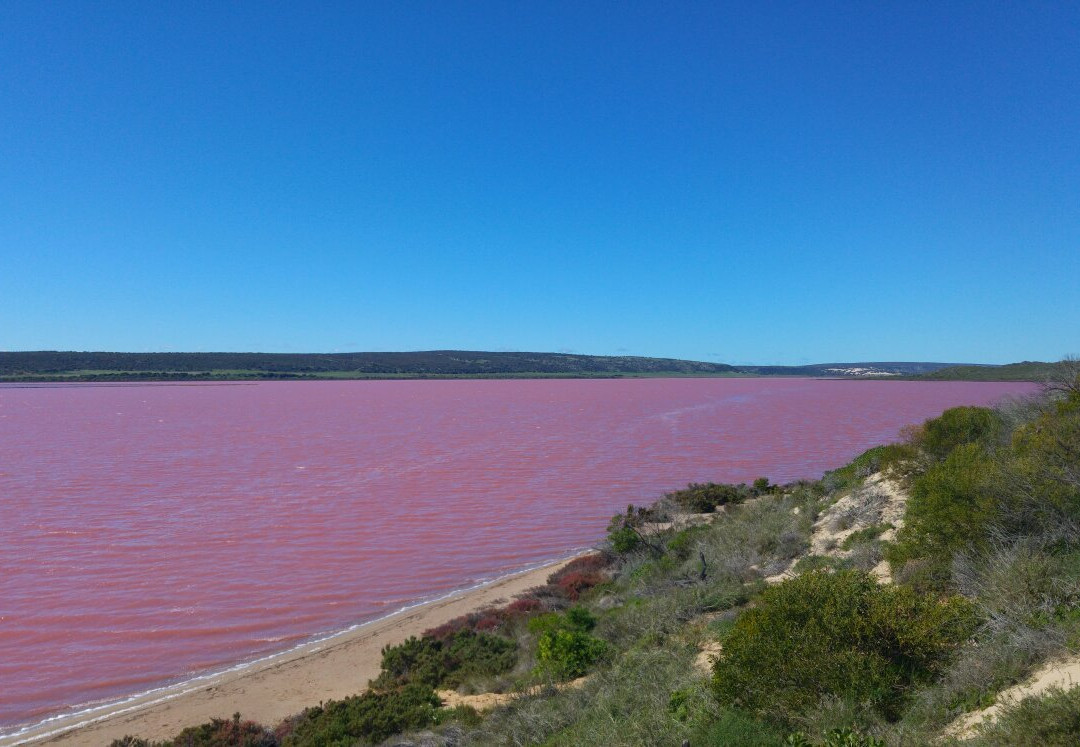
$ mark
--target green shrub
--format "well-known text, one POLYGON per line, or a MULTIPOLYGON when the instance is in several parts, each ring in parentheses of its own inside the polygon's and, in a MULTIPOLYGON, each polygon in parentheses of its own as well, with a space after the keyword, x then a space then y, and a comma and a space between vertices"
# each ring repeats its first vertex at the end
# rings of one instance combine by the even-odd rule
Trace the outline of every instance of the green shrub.
POLYGON ((912 446, 905 444, 888 444, 871 448, 859 455, 845 466, 825 473, 822 482, 825 489, 831 492, 851 488, 864 478, 879 471, 890 472, 906 472, 905 465, 914 459, 915 451, 912 446))
POLYGON ((988 526, 1000 516, 1000 505, 992 490, 995 465, 978 444, 964 444, 957 447, 941 462, 933 466, 913 482, 905 516, 905 526, 898 532, 896 544, 885 552, 895 569, 910 559, 922 558, 947 564, 956 551, 979 546, 984 542, 988 526))
POLYGON ((562 679, 567 679, 582 676, 604 657, 608 650, 607 644, 602 640, 589 635, 598 621, 589 610, 580 606, 575 606, 562 613, 550 613, 536 616, 528 621, 528 630, 538 636, 536 655, 539 673, 562 679))
POLYGON ((942 461, 959 446, 970 444, 978 444, 984 447, 991 445, 1003 432, 1004 422, 997 412, 988 408, 963 406, 947 409, 941 416, 926 421, 913 437, 914 444, 934 461, 942 461))
POLYGON ((758 605, 742 613, 724 640, 724 653, 714 666, 713 689, 722 705, 744 708, 764 718, 786 721, 817 706, 824 695, 865 704, 887 718, 895 718, 911 685, 929 679, 974 629, 975 615, 971 604, 959 596, 947 599, 919 595, 907 588, 879 586, 868 574, 855 571, 812 571, 765 590, 758 605))
POLYGON ((833 729, 825 734, 820 741, 810 741, 802 731, 789 735, 785 743, 791 747, 810 747, 818 744, 822 747, 886 747, 886 741, 862 733, 852 728, 833 729))
POLYGON ((606 656, 609 646, 602 640, 577 630, 558 629, 545 632, 538 639, 536 656, 539 672, 561 679, 570 679, 583 676, 606 656))
POLYGON ((642 544, 639 535, 632 528, 626 527, 618 527, 609 531, 607 538, 612 550, 618 554, 627 554, 639 548, 642 544))
POLYGON ((515 642, 497 635, 464 629, 442 640, 426 636, 422 638, 411 637, 400 645, 384 647, 382 654, 382 674, 371 684, 379 689, 414 683, 433 687, 456 687, 469 676, 488 676, 504 672, 512 668, 516 662, 517 648, 515 642))
POLYGON ((585 632, 592 631, 596 624, 596 618, 586 607, 576 606, 568 609, 565 614, 567 624, 570 629, 585 632))
POLYGON ((1059 523, 1062 514, 1070 520, 1080 516, 1080 440, 1080 406, 1065 402, 1044 413, 1033 422, 1024 425, 1016 430, 1013 436, 1009 458, 1003 468, 1007 482, 1013 489, 1009 513, 1025 522, 1019 529, 1027 531, 1044 531, 1059 523), (1037 498, 1037 503, 1031 502, 1031 497, 1037 498))
POLYGON ((561 613, 552 612, 533 616, 527 623, 528 630, 535 635, 539 635, 558 630, 565 630, 583 632, 589 632, 596 626, 596 618, 587 608, 580 606, 574 606, 561 613))
MULTIPOLYGON (((691 483, 684 489, 666 494, 666 498, 670 499, 683 510, 694 513, 712 513, 719 506, 741 503, 756 493, 745 485, 710 483, 691 483)), ((761 488, 759 492, 766 492, 769 488, 768 478, 760 478, 754 485, 761 488)))
POLYGON ((684 722, 690 720, 694 705, 694 692, 692 688, 684 688, 672 692, 668 704, 668 710, 677 721, 684 722))
POLYGON ((616 515, 609 521, 607 538, 613 552, 617 554, 624 555, 646 547, 656 555, 663 555, 663 547, 655 541, 655 537, 647 537, 645 533, 646 525, 654 520, 653 510, 645 507, 636 507, 632 504, 627 506, 626 513, 616 515))
POLYGON ((430 686, 410 684, 397 689, 386 691, 370 691, 338 701, 331 701, 306 710, 293 720, 291 732, 282 743, 287 747, 299 747, 303 745, 319 745, 323 747, 351 747, 356 744, 376 744, 394 735, 407 730, 423 728, 435 722, 440 701, 430 686))

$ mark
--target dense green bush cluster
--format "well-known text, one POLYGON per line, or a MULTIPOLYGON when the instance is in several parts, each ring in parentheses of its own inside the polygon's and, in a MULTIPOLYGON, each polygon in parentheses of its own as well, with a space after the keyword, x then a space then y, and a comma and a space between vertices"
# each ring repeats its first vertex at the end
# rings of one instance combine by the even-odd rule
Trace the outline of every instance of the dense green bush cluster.
POLYGON ((752 498, 767 494, 779 487, 772 485, 767 477, 759 477, 750 485, 743 483, 736 484, 722 483, 689 483, 686 488, 665 494, 665 498, 673 503, 682 510, 692 513, 712 513, 719 507, 738 504, 752 498))
POLYGON ((912 477, 904 528, 898 534, 898 542, 885 553, 897 572, 908 571, 909 578, 939 589, 950 582, 952 559, 959 553, 984 553, 992 546, 1040 536, 1051 542, 1076 543, 1080 538, 1069 534, 1080 517, 1080 405, 1080 397, 1074 395, 1051 404, 1025 422, 1016 423, 1010 433, 1001 414, 984 408, 954 408, 929 421, 911 439, 925 460, 922 470, 912 477))
POLYGON ((993 446, 1003 433, 1004 422, 999 413, 989 408, 981 407, 963 406, 945 410, 942 415, 926 421, 922 427, 913 431, 910 437, 912 444, 923 454, 933 461, 942 461, 961 445, 977 445, 985 449, 993 446))
POLYGON ((960 597, 944 599, 916 594, 909 588, 881 586, 866 573, 812 571, 765 590, 758 604, 740 615, 723 642, 723 654, 714 667, 713 688, 721 703, 746 709, 766 719, 783 720, 816 707, 824 695, 870 706, 887 718, 895 718, 911 685, 929 678, 973 631, 976 617, 972 605, 960 597))
POLYGON ((411 684, 421 684, 430 687, 456 687, 466 677, 498 674, 512 668, 516 661, 517 649, 515 642, 497 635, 469 630, 461 630, 442 640, 427 636, 421 638, 411 637, 401 645, 384 647, 382 654, 382 673, 371 685, 382 688, 411 684))
POLYGON ((544 633, 537 641, 537 658, 539 670, 558 679, 569 679, 585 675, 604 657, 608 650, 607 644, 602 640, 576 630, 555 630, 544 633))
POLYGON ((1000 504, 994 496, 994 464, 981 446, 970 443, 958 446, 941 461, 930 466, 925 473, 915 478, 912 484, 905 525, 898 534, 898 543, 886 555, 897 569, 912 560, 923 558, 939 577, 947 576, 949 563, 956 552, 985 545, 988 526, 1000 517, 1000 504))
POLYGON ((283 747, 298 747, 302 745, 318 745, 328 747, 351 747, 357 744, 376 744, 394 735, 410 729, 422 728, 434 722, 440 702, 431 687, 420 684, 409 684, 399 688, 383 691, 372 690, 341 700, 334 700, 306 710, 292 720, 290 732, 282 742, 283 747))
POLYGON ((625 555, 640 550, 647 550, 658 556, 663 555, 663 548, 656 535, 663 534, 650 527, 662 519, 653 508, 630 504, 624 513, 615 515, 609 522, 607 540, 612 552, 618 555, 625 555))
MULTIPOLYGON (((666 497, 683 510, 693 513, 710 513, 715 511, 717 507, 740 503, 754 495, 754 489, 744 484, 735 485, 731 484, 710 483, 691 483, 684 489, 667 493, 666 497)), ((763 483, 755 483, 755 487, 761 486, 761 493, 769 488, 767 478, 762 478, 763 483)))
POLYGON ((563 614, 551 613, 536 617, 529 621, 529 631, 537 635, 536 654, 538 673, 558 679, 570 679, 583 676, 607 655, 609 648, 605 641, 589 634, 596 625, 596 619, 585 607, 572 607, 563 614))

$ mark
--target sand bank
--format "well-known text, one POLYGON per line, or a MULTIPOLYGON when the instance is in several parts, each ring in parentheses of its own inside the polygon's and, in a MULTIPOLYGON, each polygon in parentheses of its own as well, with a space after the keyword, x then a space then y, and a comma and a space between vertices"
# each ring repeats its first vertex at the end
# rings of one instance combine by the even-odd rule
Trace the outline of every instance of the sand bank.
POLYGON ((567 559, 499 579, 492 583, 411 608, 363 626, 255 663, 245 668, 151 694, 94 713, 62 717, 16 736, 0 737, 0 746, 28 743, 56 745, 104 745, 128 734, 150 739, 173 738, 182 728, 239 712, 244 717, 272 726, 282 719, 320 701, 345 697, 362 691, 380 671, 381 649, 462 615, 489 606, 501 604, 531 588, 545 584, 547 577, 566 563, 567 559))

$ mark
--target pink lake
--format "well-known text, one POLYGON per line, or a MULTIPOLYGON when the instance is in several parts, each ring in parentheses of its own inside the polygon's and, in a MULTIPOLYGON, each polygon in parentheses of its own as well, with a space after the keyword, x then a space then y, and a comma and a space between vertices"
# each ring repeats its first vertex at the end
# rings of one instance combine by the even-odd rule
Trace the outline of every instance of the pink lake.
POLYGON ((779 482, 820 475, 871 446, 894 439, 900 428, 961 404, 984 404, 1035 389, 1026 384, 775 379, 629 379, 585 380, 286 382, 228 385, 0 386, 0 725, 9 728, 96 701, 109 700, 295 645, 319 634, 383 615, 413 602, 597 543, 611 514, 691 481, 748 481, 763 475, 779 482))

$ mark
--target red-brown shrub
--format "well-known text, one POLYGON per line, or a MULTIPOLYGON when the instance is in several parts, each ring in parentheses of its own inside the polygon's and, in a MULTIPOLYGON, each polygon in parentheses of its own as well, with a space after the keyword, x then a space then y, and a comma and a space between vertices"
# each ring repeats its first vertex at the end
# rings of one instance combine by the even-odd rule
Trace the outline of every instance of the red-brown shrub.
POLYGON ((569 600, 576 601, 583 592, 607 580, 603 574, 598 572, 583 572, 575 571, 569 573, 561 574, 555 584, 559 591, 569 600))
POLYGON ((444 641, 462 630, 483 631, 489 632, 500 627, 509 620, 530 615, 540 611, 560 608, 565 605, 565 600, 576 601, 583 592, 608 579, 603 571, 613 563, 613 557, 605 553, 595 553, 575 558, 548 578, 547 585, 531 589, 523 596, 501 608, 489 608, 456 618, 425 631, 422 636, 444 641))
POLYGON ((490 610, 474 623, 474 630, 479 631, 490 632, 501 627, 505 620, 500 610, 490 610))
POLYGON ((516 600, 508 605, 504 610, 507 616, 512 618, 524 616, 543 609, 543 605, 541 601, 534 597, 525 597, 516 600))
POLYGON ((594 553, 587 555, 583 555, 572 560, 552 576, 552 579, 557 579, 560 575, 573 572, 597 572, 605 570, 611 566, 614 557, 606 553, 594 553))
POLYGON ((450 637, 463 630, 473 630, 476 622, 480 616, 477 612, 458 617, 423 632, 423 637, 429 637, 438 640, 445 640, 450 637))

